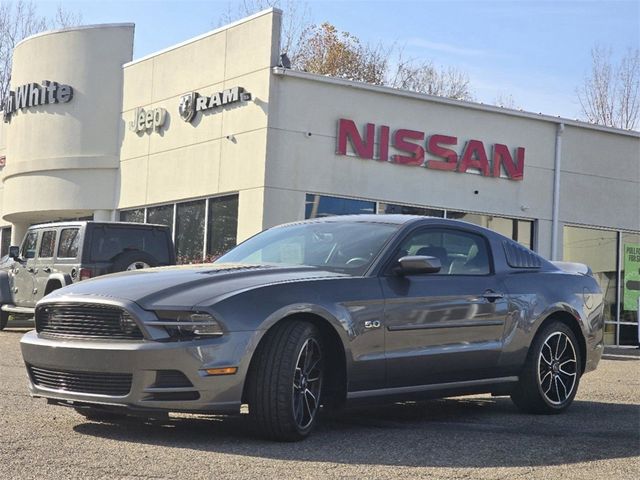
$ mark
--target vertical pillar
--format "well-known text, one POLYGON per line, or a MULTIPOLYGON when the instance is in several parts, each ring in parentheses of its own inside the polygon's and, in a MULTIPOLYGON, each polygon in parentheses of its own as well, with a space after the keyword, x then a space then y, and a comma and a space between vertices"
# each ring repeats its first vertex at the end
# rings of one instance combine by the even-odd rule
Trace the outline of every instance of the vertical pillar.
POLYGON ((20 245, 26 232, 30 225, 29 223, 13 223, 11 235, 11 245, 20 245))

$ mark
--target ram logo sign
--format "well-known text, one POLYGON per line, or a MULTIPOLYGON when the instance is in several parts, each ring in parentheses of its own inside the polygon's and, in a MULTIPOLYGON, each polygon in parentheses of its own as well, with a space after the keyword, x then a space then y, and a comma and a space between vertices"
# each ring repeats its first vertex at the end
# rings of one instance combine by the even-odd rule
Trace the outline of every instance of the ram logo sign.
POLYGON ((220 92, 216 92, 210 96, 203 96, 196 92, 189 92, 181 97, 178 109, 181 118, 187 122, 192 122, 195 118, 197 113, 200 112, 214 109, 231 104, 251 100, 251 93, 246 92, 242 87, 234 87, 220 92))

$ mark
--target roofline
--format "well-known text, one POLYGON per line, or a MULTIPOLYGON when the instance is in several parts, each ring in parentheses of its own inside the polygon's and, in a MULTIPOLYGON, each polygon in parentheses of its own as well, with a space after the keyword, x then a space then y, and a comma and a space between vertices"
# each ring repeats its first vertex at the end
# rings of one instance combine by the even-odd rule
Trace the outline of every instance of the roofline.
POLYGON ((516 110, 503 107, 481 104, 474 102, 459 100, 384 86, 375 85, 367 83, 305 72, 281 67, 273 67, 273 73, 283 77, 289 76, 295 78, 354 88, 360 90, 394 95, 407 98, 430 101, 436 103, 473 109, 481 111, 501 114, 571 126, 638 138, 640 138, 640 131, 618 129, 565 118, 559 116, 555 117, 550 115, 516 110))
POLYGON ((74 26, 70 27, 66 27, 58 29, 49 30, 37 33, 25 38, 20 41, 15 45, 14 49, 26 42, 36 38, 52 34, 62 33, 67 32, 81 30, 93 29, 106 28, 118 28, 129 27, 135 30, 135 23, 129 22, 124 23, 113 23, 97 24, 74 26))
POLYGON ((282 14, 282 10, 278 8, 272 7, 256 13, 215 29, 166 48, 146 55, 142 57, 123 64, 123 68, 142 62, 154 57, 182 47, 223 31, 271 13, 277 13, 282 14))

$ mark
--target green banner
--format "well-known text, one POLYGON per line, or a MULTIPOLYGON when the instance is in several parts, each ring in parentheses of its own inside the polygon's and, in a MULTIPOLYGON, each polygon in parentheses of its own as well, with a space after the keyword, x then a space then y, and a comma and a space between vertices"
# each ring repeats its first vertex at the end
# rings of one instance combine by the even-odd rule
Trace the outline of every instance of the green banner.
POLYGON ((634 243, 624 244, 624 272, 623 283, 624 289, 623 306, 623 310, 634 311, 638 310, 638 299, 640 296, 640 244, 634 243))

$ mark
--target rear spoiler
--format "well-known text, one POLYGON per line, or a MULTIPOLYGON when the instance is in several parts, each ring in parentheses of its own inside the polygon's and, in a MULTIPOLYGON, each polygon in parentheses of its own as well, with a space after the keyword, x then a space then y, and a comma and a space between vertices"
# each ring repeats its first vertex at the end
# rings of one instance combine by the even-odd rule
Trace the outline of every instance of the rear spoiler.
POLYGON ((571 262, 555 261, 550 262, 555 266, 564 271, 568 273, 579 274, 593 276, 591 268, 584 264, 580 263, 571 262))

